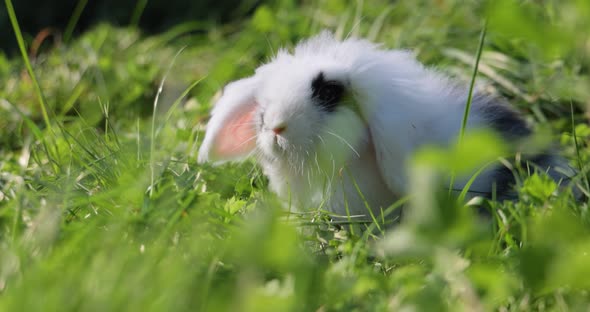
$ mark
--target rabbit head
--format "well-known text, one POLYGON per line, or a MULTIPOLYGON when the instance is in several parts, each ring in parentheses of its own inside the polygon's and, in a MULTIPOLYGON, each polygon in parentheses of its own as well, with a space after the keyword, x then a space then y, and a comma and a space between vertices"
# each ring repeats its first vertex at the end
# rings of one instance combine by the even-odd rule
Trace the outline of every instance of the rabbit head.
POLYGON ((352 63, 343 55, 338 55, 342 49, 327 49, 338 43, 329 34, 324 35, 298 47, 293 55, 281 50, 271 62, 258 68, 253 76, 229 84, 224 88, 222 97, 215 106, 199 156, 200 161, 215 161, 238 160, 251 154, 256 155, 261 162, 288 167, 295 173, 303 174, 310 162, 340 166, 359 151, 368 140, 366 124, 356 102, 356 95, 351 74, 352 63))
MULTIPOLYGON (((378 202, 384 205, 391 200, 391 194, 379 176, 365 112, 359 105, 359 99, 371 96, 375 91, 367 88, 358 76, 369 74, 366 61, 372 59, 370 53, 380 53, 374 44, 360 40, 337 41, 327 32, 297 46, 293 54, 282 50, 268 63, 259 67, 253 76, 230 83, 224 89, 221 97, 214 107, 199 154, 199 161, 221 162, 242 159, 253 154, 270 180, 270 187, 280 195, 295 197, 308 204, 325 201, 327 194, 346 191, 333 189, 332 185, 345 166, 350 166, 355 178, 365 180, 361 188, 367 188, 380 181, 380 185, 372 188, 375 192, 381 191, 378 202), (354 162, 362 162, 358 167, 354 162)), ((362 200, 350 183, 347 192, 351 193, 349 200, 362 200)), ((335 203, 327 206, 340 205, 335 203)))

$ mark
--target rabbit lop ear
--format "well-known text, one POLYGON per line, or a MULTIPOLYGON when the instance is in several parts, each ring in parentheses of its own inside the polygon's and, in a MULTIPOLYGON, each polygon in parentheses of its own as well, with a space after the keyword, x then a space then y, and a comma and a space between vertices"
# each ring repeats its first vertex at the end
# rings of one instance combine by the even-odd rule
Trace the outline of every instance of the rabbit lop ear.
POLYGON ((254 93, 256 82, 253 76, 233 82, 227 85, 223 90, 223 94, 216 104, 212 111, 212 116, 207 125, 205 137, 199 151, 198 161, 201 163, 209 161, 220 162, 242 159, 246 157, 252 152, 256 145, 256 136, 255 115, 258 105, 254 97, 254 93))

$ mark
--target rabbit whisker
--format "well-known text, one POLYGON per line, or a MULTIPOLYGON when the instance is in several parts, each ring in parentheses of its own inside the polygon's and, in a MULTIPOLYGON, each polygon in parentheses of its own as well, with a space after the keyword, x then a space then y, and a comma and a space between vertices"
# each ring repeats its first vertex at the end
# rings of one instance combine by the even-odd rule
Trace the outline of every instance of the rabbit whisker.
POLYGON ((322 136, 318 134, 316 136, 318 137, 324 146, 326 145, 324 140, 322 136))
POLYGON ((234 149, 239 149, 239 148, 253 140, 257 139, 258 136, 256 134, 246 140, 239 144, 238 146, 234 147, 234 149))
POLYGON ((259 122, 251 121, 250 122, 246 122, 235 124, 232 126, 234 127, 246 125, 257 125, 258 123, 259 122))
POLYGON ((321 172, 321 170, 318 160, 318 155, 316 151, 315 156, 315 163, 318 170, 318 174, 322 173, 321 172))
POLYGON ((360 155, 349 142, 340 136, 330 131, 326 131, 326 133, 327 133, 334 136, 339 139, 349 147, 357 156, 358 157, 360 157, 360 155))

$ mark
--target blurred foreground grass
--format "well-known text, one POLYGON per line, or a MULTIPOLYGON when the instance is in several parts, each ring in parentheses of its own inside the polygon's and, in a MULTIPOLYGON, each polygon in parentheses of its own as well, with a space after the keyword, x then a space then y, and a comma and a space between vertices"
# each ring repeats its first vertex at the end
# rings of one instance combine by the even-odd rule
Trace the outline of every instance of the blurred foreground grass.
POLYGON ((386 47, 413 49, 419 59, 468 82, 484 17, 489 17, 489 28, 477 81, 491 92, 507 97, 541 131, 552 130, 563 154, 583 170, 577 188, 589 191, 584 178, 589 158, 587 112, 590 101, 590 42, 590 4, 586 1, 545 1, 541 3, 502 1, 474 4, 461 1, 313 1, 297 6, 289 0, 260 5, 253 16, 224 25, 181 24, 163 34, 145 37, 136 29, 99 25, 66 45, 45 42, 44 52, 30 56, 48 107, 51 129, 43 121, 33 83, 21 59, 0 57, 0 311, 131 311, 224 311, 370 311, 412 309, 420 311, 549 310, 585 310, 590 303, 590 220, 587 203, 573 201, 570 190, 559 190, 554 182, 538 174, 520 182, 518 202, 484 203, 494 213, 491 223, 478 219, 470 206, 441 197, 434 175, 447 169, 440 163, 480 163, 499 148, 484 136, 467 137, 467 148, 424 155, 416 160, 411 191, 420 195, 409 199, 408 216, 402 225, 381 235, 378 231, 361 231, 374 225, 335 224, 321 211, 287 215, 266 190, 266 182, 253 163, 215 167, 196 165, 196 157, 211 97, 224 83, 249 74, 281 46, 288 46, 327 27, 339 36, 358 35, 383 43, 386 47))

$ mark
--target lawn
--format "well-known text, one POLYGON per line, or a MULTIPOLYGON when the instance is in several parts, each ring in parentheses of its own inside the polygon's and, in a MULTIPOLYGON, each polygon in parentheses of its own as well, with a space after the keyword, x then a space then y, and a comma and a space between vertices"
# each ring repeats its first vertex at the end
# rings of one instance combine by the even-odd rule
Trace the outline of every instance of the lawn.
MULTIPOLYGON (((590 98, 590 1, 515 1, 405 0, 393 1, 263 1, 252 11, 223 22, 182 21, 162 32, 146 34, 133 25, 98 24, 69 36, 22 34, 16 25, 20 12, 13 12, 10 0, 5 0, 7 16, 14 13, 10 40, 22 40, 21 50, 0 52, 0 311, 489 311, 586 311, 590 305, 590 217, 587 200, 574 200, 573 190, 589 195, 590 129, 588 125, 590 98), (281 47, 291 48, 300 40, 328 28, 339 37, 360 36, 381 43, 387 48, 410 49, 420 61, 469 84, 473 72, 482 30, 486 29, 476 83, 490 93, 504 97, 527 118, 538 134, 534 143, 551 144, 580 171, 573 186, 562 188, 545 175, 518 173, 518 201, 499 202, 484 200, 478 204, 492 215, 481 219, 472 203, 450 198, 437 177, 467 165, 476 168, 501 147, 489 136, 466 136, 463 145, 449 150, 423 151, 409 165, 413 174, 408 197, 402 200, 408 216, 398 225, 386 229, 379 223, 335 222, 318 206, 301 213, 288 213, 267 189, 267 180, 253 161, 217 166, 197 164, 197 155, 214 95, 226 82, 249 75, 281 47)), ((400 209, 401 201, 390 208, 400 209)))

